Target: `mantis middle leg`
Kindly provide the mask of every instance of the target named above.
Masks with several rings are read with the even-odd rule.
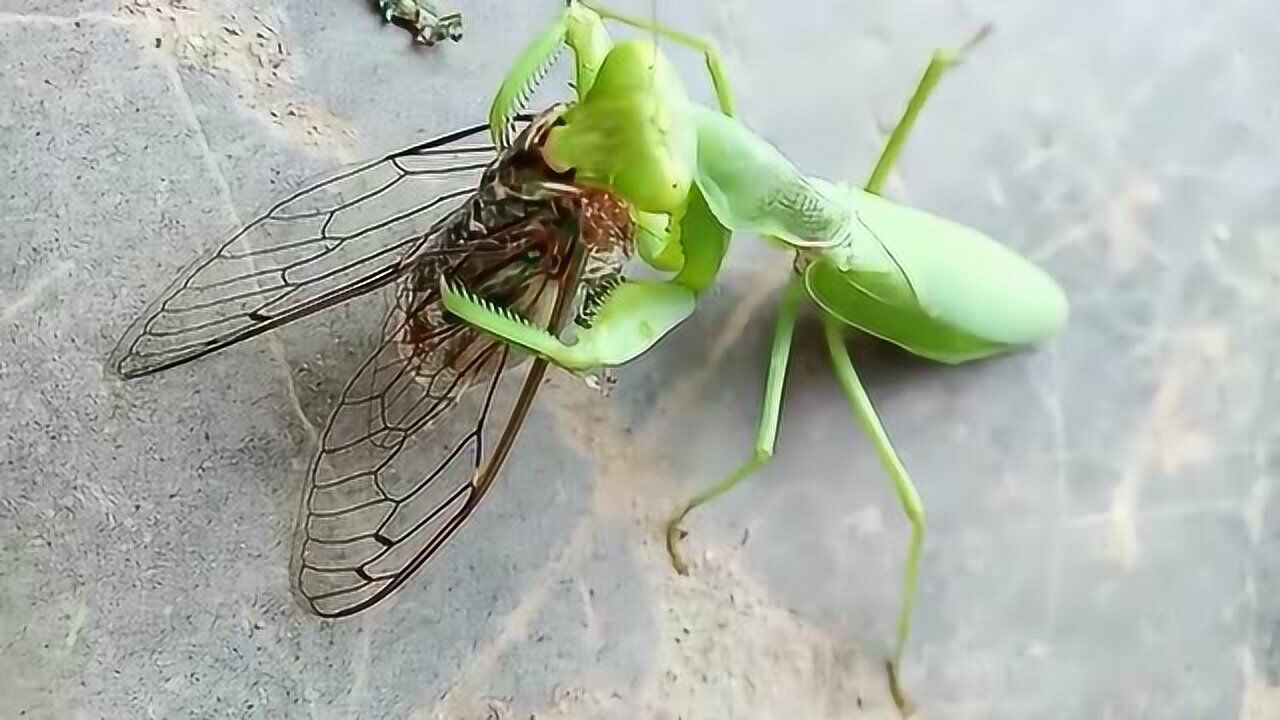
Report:
[[[678,544],[685,534],[679,525],[692,510],[724,494],[761,468],[772,455],[775,447],[785,378],[796,320],[803,293],[803,283],[799,275],[794,275],[784,290],[775,325],[767,373],[763,405],[752,457],[738,467],[724,478],[686,502],[680,512],[669,521],[666,530],[667,549],[674,568],[681,574],[687,574],[687,566],[679,552]]]

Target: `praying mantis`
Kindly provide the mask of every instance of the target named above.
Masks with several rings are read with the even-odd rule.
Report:
[[[774,453],[794,327],[805,300],[818,310],[832,367],[846,401],[889,476],[911,528],[893,654],[887,665],[896,702],[907,705],[897,680],[909,636],[926,524],[922,500],[871,404],[844,345],[845,330],[858,329],[929,360],[955,365],[1048,341],[1066,324],[1066,294],[1045,271],[977,230],[884,199],[879,195],[916,119],[937,83],[968,49],[935,53],[863,189],[807,175],[737,118],[731,88],[714,46],[688,34],[584,0],[568,0],[562,13],[526,46],[494,96],[488,121],[332,174],[282,200],[192,264],[126,332],[109,363],[125,380],[167,370],[361,295],[398,285],[380,345],[352,376],[324,429],[304,493],[295,583],[308,609],[324,617],[343,617],[367,609],[393,593],[457,532],[493,485],[549,364],[582,375],[626,364],[645,353],[695,312],[699,298],[715,281],[734,234],[759,235],[789,251],[792,272],[777,309],[753,454],[731,472],[682,504],[664,531],[675,570],[689,572],[678,548],[688,516],[758,471]],[[657,43],[659,37],[701,52],[716,96],[716,108],[695,103]],[[565,46],[572,52],[575,99],[529,117],[526,105]],[[496,443],[481,442],[501,377],[533,358]],[[623,272],[633,252],[665,279],[631,279]],[[647,36],[614,43],[606,27],[610,19],[648,32]],[[384,12],[413,14],[417,0],[379,0]],[[407,449],[427,447],[430,465],[407,461]],[[379,213],[374,223],[356,221],[362,208]]]
[[[882,188],[922,107],[945,71],[956,64],[966,49],[936,52],[862,190],[806,175],[736,118],[733,96],[718,53],[710,43],[657,23],[620,13],[588,0],[572,0],[557,20],[527,46],[493,102],[489,123],[501,145],[511,118],[521,110],[563,44],[573,53],[577,101],[549,134],[543,154],[552,168],[574,172],[576,183],[606,187],[629,202],[648,241],[637,244],[643,258],[656,269],[676,273],[666,282],[620,280],[601,305],[594,325],[568,344],[477,296],[449,278],[441,278],[444,306],[467,322],[572,372],[622,364],[642,354],[694,312],[697,297],[715,278],[732,233],[766,236],[792,251],[794,273],[783,292],[774,329],[763,402],[753,455],[723,479],[685,503],[666,529],[667,547],[676,570],[688,572],[677,548],[688,513],[722,495],[759,469],[774,452],[791,341],[800,303],[806,299],[818,308],[833,369],[852,412],[872,443],[911,526],[894,653],[888,667],[896,701],[905,704],[896,677],[909,636],[926,523],[922,499],[882,425],[846,351],[842,335],[847,328],[859,329],[929,360],[954,364],[977,360],[1047,340],[1061,330],[1069,314],[1065,292],[1044,270],[978,231],[881,198]],[[614,44],[603,24],[607,17],[702,52],[719,107],[707,108],[691,101],[677,73],[649,37]]]

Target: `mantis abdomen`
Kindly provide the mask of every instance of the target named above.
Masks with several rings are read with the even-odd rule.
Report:
[[[698,185],[714,215],[730,230],[775,237],[799,249],[805,260],[807,293],[832,316],[926,358],[946,362],[962,362],[1038,342],[1054,335],[1065,323],[1068,305],[1063,291],[1049,275],[1017,253],[977,230],[851,187],[804,176],[780,151],[734,118],[692,103],[690,111],[698,128]]]

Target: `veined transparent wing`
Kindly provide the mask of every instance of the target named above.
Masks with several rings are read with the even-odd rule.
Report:
[[[489,140],[487,124],[455,131],[373,161],[332,171],[270,207],[245,227],[192,263],[128,329],[108,360],[110,369],[129,380],[177,366],[384,286],[398,278],[431,235],[430,229],[447,218],[476,188],[496,153]]]
[[[296,587],[307,607],[323,617],[347,616],[370,607],[393,593],[435,554],[469,517],[491,486],[529,409],[546,368],[545,360],[533,359],[524,373],[512,371],[527,357],[443,313],[439,297],[439,270],[426,268],[418,289],[407,281],[384,325],[382,343],[351,378],[328,422],[307,479],[293,565]],[[493,288],[520,288],[519,297],[499,291],[497,299],[555,332],[564,322],[577,290],[581,265],[578,251],[558,279],[524,263],[520,241],[493,243],[512,250],[507,260],[476,262],[465,281],[483,295],[494,298]],[[560,237],[558,253],[565,251],[570,238]]]

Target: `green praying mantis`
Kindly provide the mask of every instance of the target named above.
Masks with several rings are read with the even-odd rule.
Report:
[[[499,145],[562,45],[572,51],[577,98],[548,136],[543,155],[554,169],[573,172],[576,183],[607,188],[623,197],[636,212],[640,256],[657,270],[675,273],[670,281],[621,281],[603,302],[594,323],[569,344],[444,278],[442,292],[445,307],[468,323],[573,372],[620,365],[641,355],[693,313],[698,296],[714,281],[732,233],[761,235],[791,249],[794,272],[783,292],[774,328],[763,402],[753,455],[725,477],[685,503],[667,527],[666,540],[674,566],[685,573],[678,546],[688,513],[723,494],[762,467],[774,451],[792,335],[801,302],[806,299],[818,308],[833,369],[852,412],[872,443],[912,527],[893,656],[889,664],[896,699],[903,703],[895,678],[909,637],[926,522],[921,498],[882,425],[845,349],[844,329],[859,329],[929,360],[954,364],[988,357],[1049,339],[1063,327],[1069,310],[1064,291],[1045,271],[978,231],[881,198],[882,187],[925,101],[945,71],[956,63],[966,49],[936,52],[863,189],[807,176],[736,117],[732,93],[717,53],[710,43],[653,22],[619,13],[589,0],[571,0],[556,21],[526,47],[496,96],[489,122]],[[613,43],[604,25],[605,18],[633,26],[702,52],[719,105],[712,109],[691,101],[679,76],[650,37]]]

